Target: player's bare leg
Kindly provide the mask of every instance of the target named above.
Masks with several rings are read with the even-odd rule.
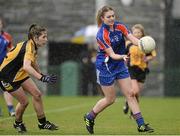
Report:
[[[94,119],[96,118],[97,114],[98,114],[104,110],[106,108],[115,102],[116,97],[116,93],[114,89],[114,85],[110,85],[112,86],[101,86],[102,90],[104,94],[104,98],[103,98],[98,101],[90,112],[84,116],[84,119],[86,123],[86,127],[89,133],[92,134],[94,133]]]
[[[4,98],[6,102],[8,110],[10,116],[15,116],[15,112],[13,104],[13,98],[10,93],[6,92],[3,93],[4,97]]]
[[[14,128],[18,130],[18,132],[23,133],[27,131],[25,126],[23,122],[23,115],[25,110],[28,105],[28,99],[23,89],[22,88],[21,86],[19,89],[11,93],[11,95],[15,97],[18,101],[18,103],[16,107],[15,119],[15,123],[13,124]]]
[[[32,100],[34,108],[36,112],[39,123],[38,126],[41,129],[57,130],[58,130],[58,126],[57,126],[54,124],[46,120],[46,118],[44,112],[42,97],[42,94],[36,85],[33,81],[33,80],[29,78],[30,79],[28,79],[24,82],[22,84],[23,89],[25,90],[32,95]]]
[[[147,126],[150,124],[145,124],[144,120],[141,114],[141,112],[139,106],[139,105],[136,98],[132,87],[131,80],[130,78],[126,78],[124,79],[118,80],[119,86],[120,86],[123,93],[126,98],[126,99],[131,110],[133,114],[134,119],[135,119],[138,126],[138,128],[137,128],[139,132],[154,132],[154,131],[151,127]]]

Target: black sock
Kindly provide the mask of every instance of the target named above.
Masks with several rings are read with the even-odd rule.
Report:
[[[38,120],[40,124],[42,124],[46,122],[46,117],[42,117],[44,118],[38,119]]]
[[[17,124],[21,124],[23,122],[21,121],[17,121],[15,120],[16,125]]]

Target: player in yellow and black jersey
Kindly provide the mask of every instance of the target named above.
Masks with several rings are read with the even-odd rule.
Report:
[[[57,81],[57,76],[53,75],[46,75],[42,74],[38,66],[37,61],[37,51],[40,47],[45,46],[48,40],[47,39],[47,31],[44,27],[34,24],[32,25],[31,25],[29,29],[28,40],[17,44],[17,46],[7,54],[7,55],[0,66],[0,80],[1,80],[0,84],[3,89],[3,90],[8,92],[18,100],[18,105],[17,103],[16,110],[14,128],[15,128],[20,132],[26,132],[26,128],[23,122],[23,114],[25,110],[28,105],[28,99],[25,93],[25,91],[32,95],[32,99],[34,108],[36,112],[39,123],[38,126],[41,129],[57,130],[59,128],[55,125],[47,121],[44,113],[43,104],[41,96],[42,95],[40,91],[33,81],[29,76],[30,75],[31,75],[43,82],[49,83],[53,83]]]
[[[9,92],[13,92],[14,91],[20,87],[22,82],[29,78],[29,74],[24,70],[23,69],[23,60],[26,59],[31,60],[32,64],[35,63],[37,49],[34,48],[33,41],[31,40],[23,42],[17,44],[16,48],[15,48],[10,52],[8,53],[1,66],[0,65],[1,77],[1,78],[5,79],[3,80],[2,84],[7,82],[10,83],[11,87],[9,86],[10,87],[3,86],[5,90]]]
[[[129,56],[129,61],[127,62],[128,68],[130,75],[134,92],[136,96],[137,101],[139,102],[139,96],[140,92],[143,88],[143,85],[145,81],[146,77],[146,76],[149,72],[148,64],[149,62],[150,61],[156,57],[156,52],[154,49],[151,53],[147,54],[146,54],[140,50],[138,46],[133,45],[131,42],[128,41],[126,42],[127,52]],[[141,24],[137,24],[132,27],[132,33],[135,37],[139,39],[145,36],[144,28]],[[124,113],[127,114],[129,109],[128,103],[126,101],[125,104],[123,108]]]

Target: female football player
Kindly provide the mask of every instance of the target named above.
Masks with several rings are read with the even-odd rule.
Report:
[[[132,42],[128,41],[126,42],[127,50],[128,55],[129,53],[130,58],[128,61],[128,69],[130,74],[131,80],[132,85],[135,96],[138,102],[139,102],[139,97],[140,93],[143,88],[144,83],[146,78],[146,75],[149,73],[148,62],[155,58],[156,54],[156,52],[154,49],[151,53],[147,54],[146,54],[137,47],[139,46],[134,45]],[[135,24],[132,28],[132,33],[135,37],[139,39],[146,35],[145,34],[144,27],[140,24]],[[127,114],[129,109],[128,102],[126,101],[124,106],[123,109],[124,113]],[[130,116],[131,118],[132,113],[131,111]]]
[[[11,51],[7,54],[7,56],[4,60],[0,66],[0,72],[1,86],[3,90],[8,92],[18,100],[18,105],[17,103],[16,109],[14,127],[15,128],[21,133],[26,132],[26,128],[23,122],[23,116],[24,112],[28,105],[28,98],[24,92],[28,92],[31,96],[32,94],[32,99],[33,105],[39,122],[37,126],[41,129],[56,130],[59,128],[57,126],[50,122],[46,120],[45,114],[44,112],[42,98],[41,99],[42,94],[36,85],[30,77],[30,75],[43,82],[49,83],[53,83],[56,82],[57,78],[55,75],[46,75],[42,74],[38,66],[37,61],[37,50],[46,45],[47,41],[47,32],[46,28],[43,27],[35,24],[32,24],[29,29],[28,38],[28,40],[23,42],[18,43],[16,47]]]
[[[133,116],[137,123],[139,132],[153,132],[153,129],[146,124],[145,123],[143,118],[137,101],[132,87],[131,81],[128,70],[125,64],[125,62],[128,57],[125,55],[126,51],[125,42],[125,38],[129,39],[133,44],[138,45],[139,40],[131,34],[127,27],[122,23],[115,20],[115,12],[113,8],[109,6],[104,6],[98,11],[97,18],[97,23],[99,27],[99,30],[96,37],[99,48],[96,59],[96,63],[97,81],[100,85],[104,94],[104,98],[100,99],[95,105],[90,112],[85,115],[84,118],[86,124],[86,128],[90,134],[94,134],[94,121],[98,114],[106,108],[112,104],[113,104],[116,98],[116,94],[114,86],[114,82],[117,81],[118,84],[126,98],[127,102],[133,113]]]

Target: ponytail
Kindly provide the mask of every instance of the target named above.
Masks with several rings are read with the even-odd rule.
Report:
[[[41,32],[46,31],[48,30],[45,28],[45,27],[37,25],[38,24],[33,24],[29,27],[28,34],[28,39],[34,39],[32,38],[37,37],[38,38],[41,34]]]

